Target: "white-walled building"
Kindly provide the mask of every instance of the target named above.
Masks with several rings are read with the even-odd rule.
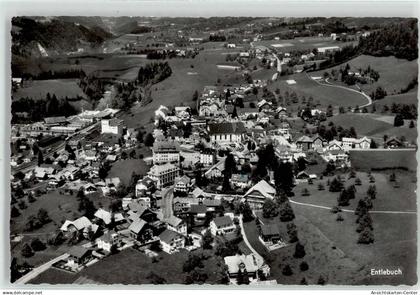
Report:
[[[172,163],[178,163],[180,159],[180,152],[178,143],[174,141],[166,141],[168,140],[162,141],[163,140],[159,141],[155,141],[152,148],[153,152],[153,163],[155,164]]]
[[[169,254],[175,253],[176,252],[185,247],[185,239],[183,235],[179,234],[179,233],[169,229],[167,229],[159,235],[160,243],[163,251]]]
[[[232,233],[235,231],[236,227],[232,219],[228,216],[221,216],[214,218],[210,223],[210,230],[212,235],[214,236],[219,235],[223,235],[227,234]]]
[[[164,164],[160,165],[155,165],[149,170],[148,175],[152,180],[156,182],[156,185],[159,189],[163,187],[174,183],[175,179],[175,178],[179,176],[179,168],[173,164],[169,163]]]
[[[123,128],[124,128],[123,124],[123,120],[119,120],[119,119],[114,118],[112,119],[105,119],[101,120],[101,133],[116,134],[114,135],[122,136],[123,132]]]

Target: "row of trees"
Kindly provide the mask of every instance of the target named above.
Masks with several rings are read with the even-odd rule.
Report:
[[[67,96],[63,99],[58,99],[54,93],[51,97],[50,93],[47,93],[45,98],[37,99],[31,98],[29,97],[21,98],[12,102],[11,108],[13,116],[12,119],[12,123],[18,123],[24,121],[32,122],[35,121],[39,121],[46,117],[55,116],[69,116],[77,114],[77,109],[70,104],[69,101],[70,100]],[[16,115],[16,113],[20,113],[23,112],[29,114],[25,117],[21,117]]]
[[[82,78],[86,76],[85,72],[81,69],[70,69],[66,70],[60,70],[52,71],[50,70],[41,72],[37,74],[33,74],[27,73],[22,74],[22,79],[25,80],[39,80],[60,79],[72,79],[76,78],[78,79]]]
[[[96,102],[100,100],[103,96],[103,94],[105,90],[106,82],[93,75],[88,75],[90,76],[84,76],[78,81],[78,85],[82,90],[92,101],[92,102]]]
[[[116,91],[116,93],[114,97],[111,102],[111,107],[123,110],[127,110],[131,107],[133,103],[137,101],[141,101],[142,97],[142,96],[139,90],[136,86],[134,82],[131,82],[127,83],[120,83],[115,87]]]
[[[148,84],[154,84],[159,82],[167,78],[172,74],[172,70],[168,62],[156,62],[152,63],[149,63],[144,66],[140,67],[139,71],[138,72],[137,81],[140,85],[144,86]]]

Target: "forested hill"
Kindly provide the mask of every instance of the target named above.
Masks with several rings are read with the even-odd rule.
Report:
[[[36,20],[26,17],[16,17],[12,19],[12,53],[21,56],[36,56],[66,53],[75,51],[79,48],[94,48],[99,46],[108,38],[113,35],[98,26],[93,26],[89,27],[72,22],[68,22],[58,19],[54,19],[42,21]]]
[[[418,56],[418,33],[417,20],[410,20],[401,22],[397,24],[392,24],[385,26],[380,29],[373,32],[368,36],[360,39],[359,47],[363,53],[375,56],[388,56],[393,55],[398,58],[403,58],[409,60],[415,60]]]

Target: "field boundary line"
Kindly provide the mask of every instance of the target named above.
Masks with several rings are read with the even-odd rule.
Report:
[[[391,211],[383,210],[371,210],[373,211],[369,211],[369,213],[376,214],[417,214],[417,211],[397,211],[389,210]],[[316,208],[327,210],[331,210],[333,208],[331,207],[325,206],[308,203],[299,202],[289,199],[289,201],[293,204],[299,205]],[[356,210],[346,209],[341,209],[342,212],[354,213],[355,211]]]

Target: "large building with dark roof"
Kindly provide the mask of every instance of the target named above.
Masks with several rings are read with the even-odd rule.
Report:
[[[242,122],[224,122],[222,123],[212,123],[208,125],[208,131],[211,141],[215,143],[231,143],[240,142],[243,140],[246,129]]]

